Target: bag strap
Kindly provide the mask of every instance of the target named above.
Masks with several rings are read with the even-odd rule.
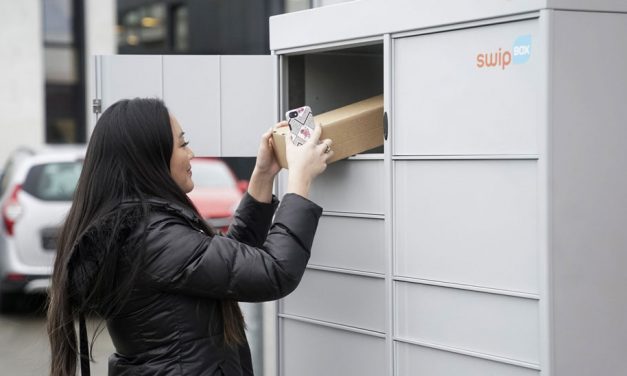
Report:
[[[79,315],[79,324],[80,358],[80,362],[81,376],[90,376],[90,361],[88,340],[85,319],[84,314],[81,312]]]

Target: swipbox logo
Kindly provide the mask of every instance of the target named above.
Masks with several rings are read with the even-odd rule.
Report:
[[[496,51],[476,54],[476,66],[479,68],[483,68],[500,67],[503,71],[511,64],[522,64],[527,62],[531,56],[531,48],[532,40],[531,35],[524,35],[516,38],[511,49],[511,50],[500,48]]]
[[[516,39],[512,48],[513,56],[513,64],[519,64],[526,63],[530,59],[531,53],[531,35],[526,35],[524,36],[520,36]]]

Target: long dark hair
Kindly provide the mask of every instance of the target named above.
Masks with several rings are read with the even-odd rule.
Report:
[[[51,346],[51,376],[75,375],[78,354],[76,333],[74,324],[78,315],[103,302],[98,300],[107,299],[106,305],[110,307],[120,307],[129,294],[115,292],[131,291],[130,286],[142,260],[141,255],[132,258],[134,264],[130,276],[123,282],[115,281],[110,271],[99,267],[91,277],[93,282],[89,288],[99,290],[89,292],[78,305],[75,297],[79,295],[71,282],[72,268],[76,244],[83,234],[105,219],[109,222],[108,228],[119,229],[123,227],[121,215],[110,215],[121,202],[128,200],[139,200],[144,218],[148,210],[144,200],[148,197],[158,197],[188,208],[200,217],[193,204],[170,176],[170,163],[174,142],[168,109],[161,100],[136,98],[131,100],[122,100],[112,105],[102,114],[95,127],[88,146],[83,167],[68,216],[60,232],[49,295],[48,318],[48,333]],[[225,343],[232,346],[245,342],[243,315],[236,301],[221,301]],[[209,234],[214,233],[204,221],[200,221],[204,231]],[[116,313],[114,308],[104,313],[105,318]],[[143,247],[140,241],[135,253],[140,254]]]

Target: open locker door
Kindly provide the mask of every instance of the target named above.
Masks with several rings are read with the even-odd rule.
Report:
[[[236,157],[256,157],[260,136],[277,121],[277,93],[276,56],[256,56],[116,55],[96,56],[96,90],[94,98],[94,112],[92,128],[101,113],[118,100],[137,97],[154,97],[162,99],[179,122],[189,138],[192,149],[197,156]]]

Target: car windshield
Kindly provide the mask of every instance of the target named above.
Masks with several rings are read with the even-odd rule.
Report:
[[[23,190],[40,199],[48,201],[71,201],[79,178],[82,166],[82,161],[74,161],[70,162],[59,162],[36,165],[31,168],[23,185]]]
[[[217,162],[207,163],[192,163],[193,180],[195,188],[236,188],[236,183],[231,173],[226,165]]]

